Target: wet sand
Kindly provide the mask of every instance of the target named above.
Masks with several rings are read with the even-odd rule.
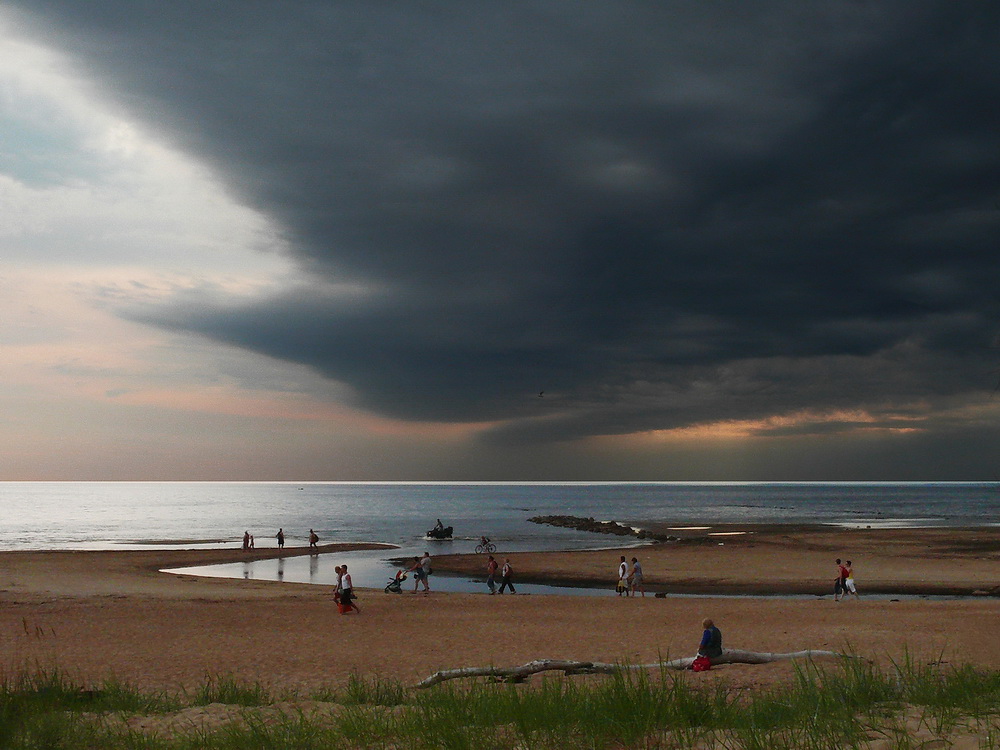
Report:
[[[158,569],[276,556],[276,549],[173,550],[89,552],[13,552],[0,554],[0,668],[8,675],[24,669],[57,668],[90,685],[111,676],[150,689],[193,689],[210,676],[229,676],[283,690],[307,690],[343,683],[352,672],[413,683],[439,669],[477,665],[513,665],[540,658],[649,662],[668,656],[690,655],[697,645],[702,617],[711,616],[723,630],[726,646],[756,650],[848,649],[882,662],[909,654],[923,661],[969,662],[1000,670],[1000,640],[990,637],[1000,614],[1000,597],[979,596],[958,600],[861,599],[834,603],[829,593],[835,556],[854,560],[861,594],[881,589],[914,593],[995,592],[1000,584],[1000,530],[835,530],[819,528],[758,527],[741,536],[716,537],[703,530],[687,534],[686,541],[636,549],[511,555],[516,580],[561,581],[608,585],[608,597],[382,593],[380,581],[358,581],[362,614],[338,615],[328,586],[172,575]],[[621,599],[610,593],[620,553],[642,559],[649,592],[828,593],[824,598],[692,598],[678,597]],[[726,665],[704,676],[750,686],[786,679],[793,671],[789,663],[765,665]],[[482,570],[483,556],[435,557],[435,573]],[[285,549],[284,556],[308,554],[308,549]],[[321,552],[347,548],[328,544]]]

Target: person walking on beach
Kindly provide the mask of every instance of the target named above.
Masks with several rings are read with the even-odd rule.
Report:
[[[510,593],[513,594],[517,594],[512,583],[512,577],[513,569],[508,558],[506,558],[501,570],[501,584],[499,590],[499,594],[503,594],[505,588],[509,587]]]
[[[631,595],[634,597],[637,590],[641,591],[642,597],[645,598],[645,592],[643,578],[643,573],[641,565],[635,556],[632,561],[631,571],[629,575],[629,579]]]
[[[340,601],[341,605],[348,608],[348,610],[352,609],[360,613],[360,610],[354,602],[356,598],[353,593],[353,585],[351,576],[348,570],[348,566],[345,564],[340,567],[341,572],[339,585],[340,589]]]
[[[340,603],[343,578],[343,572],[342,567],[338,565],[334,569],[336,575],[334,593],[334,600],[338,603]]]
[[[625,555],[620,556],[620,563],[618,569],[618,581],[616,587],[616,591],[619,597],[624,596],[628,597],[628,566]]]
[[[494,595],[496,587],[495,579],[499,566],[493,555],[489,555],[486,568],[487,570],[487,587],[488,585],[490,595]]]
[[[413,559],[413,563],[407,571],[413,573],[414,583],[413,593],[417,593],[421,581],[424,581],[425,593],[429,590],[427,587],[427,583],[424,577],[423,569],[420,558],[414,557]]]
[[[284,535],[283,528],[279,528],[279,530],[276,535],[277,542],[278,548],[284,548],[285,539]]]
[[[834,582],[834,592],[835,596],[834,601],[840,601],[841,597],[846,597],[846,581],[848,577],[847,570],[839,557],[835,561],[837,568],[837,576]]]
[[[250,546],[250,535],[248,530],[246,530],[243,537],[243,550],[248,550]]]
[[[250,535],[249,540],[249,546],[250,550],[255,548],[255,542],[254,535]]]
[[[310,529],[309,540],[309,547],[318,549],[317,545],[319,540],[318,536],[313,529]]]
[[[848,594],[852,594],[856,599],[860,598],[857,591],[853,571],[853,566],[852,561],[848,560],[846,562],[847,577],[845,580],[845,587],[844,598],[846,598]]]

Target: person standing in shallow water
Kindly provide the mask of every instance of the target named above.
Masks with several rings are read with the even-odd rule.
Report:
[[[278,548],[284,548],[285,539],[284,535],[283,528],[279,528],[279,530],[276,535],[277,542]]]
[[[310,529],[309,540],[309,548],[317,548],[317,546],[319,539],[318,535],[314,531],[313,529]]]

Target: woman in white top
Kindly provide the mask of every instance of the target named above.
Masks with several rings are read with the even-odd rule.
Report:
[[[860,598],[856,588],[855,579],[854,579],[852,562],[849,559],[846,563],[846,567],[848,576],[845,582],[847,593],[843,594],[845,599],[848,594],[852,594],[856,599]]]

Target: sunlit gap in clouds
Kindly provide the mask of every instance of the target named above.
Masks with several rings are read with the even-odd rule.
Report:
[[[840,432],[872,431],[911,432],[919,430],[922,417],[908,414],[876,415],[864,410],[838,410],[826,412],[803,410],[792,414],[776,415],[760,419],[740,420],[726,420],[665,430],[658,430],[641,433],[635,436],[639,440],[657,441],[662,440],[721,440],[747,438],[758,435],[779,435],[783,433],[799,433],[803,431],[821,431],[826,427],[837,427]]]

